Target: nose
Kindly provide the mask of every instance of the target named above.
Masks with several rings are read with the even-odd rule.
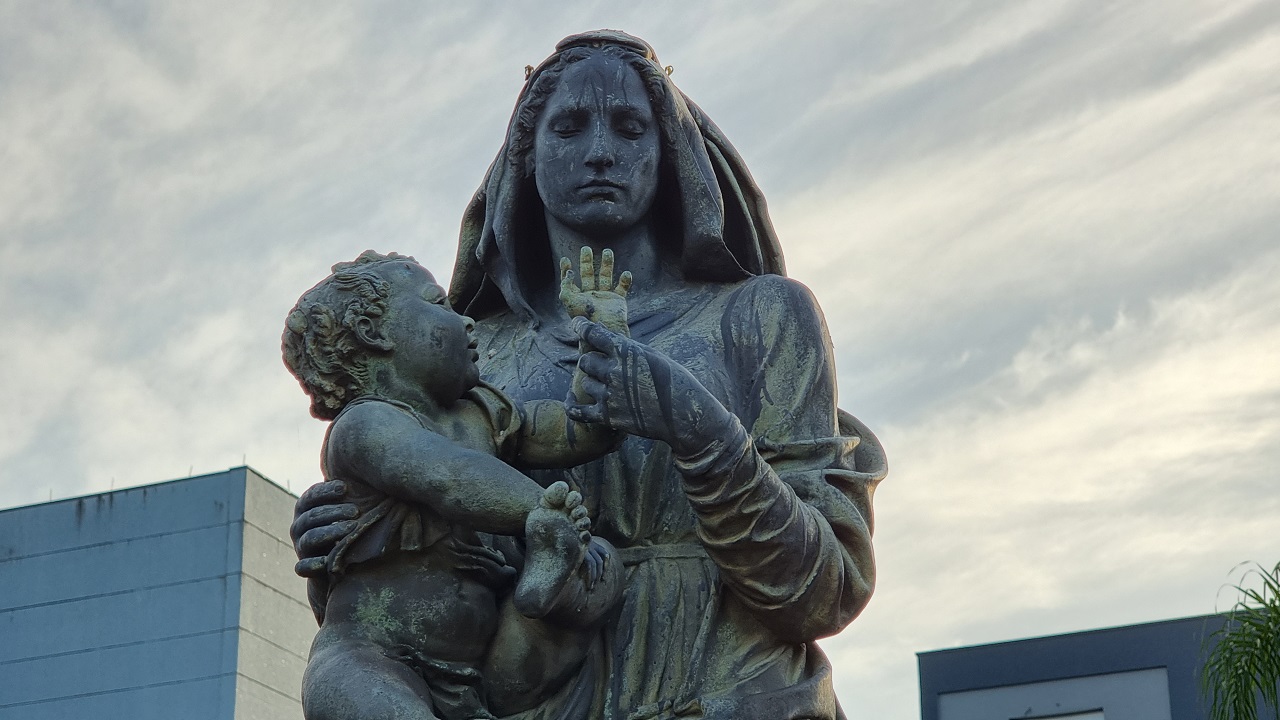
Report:
[[[612,167],[615,162],[613,147],[609,140],[607,130],[602,126],[597,127],[586,157],[585,164],[594,170],[599,171]]]
[[[471,318],[465,315],[461,316],[464,321],[464,326],[467,333],[471,333],[474,329],[475,325],[475,321]]]

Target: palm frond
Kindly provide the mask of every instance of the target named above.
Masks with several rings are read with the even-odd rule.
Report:
[[[1244,572],[1239,583],[1229,586],[1235,591],[1237,599],[1233,607],[1227,612],[1224,624],[1207,638],[1207,645],[1211,646],[1201,675],[1202,691],[1210,702],[1210,720],[1258,720],[1257,698],[1271,707],[1276,720],[1280,720],[1280,704],[1277,697],[1280,680],[1280,562],[1270,571],[1260,565],[1255,565]]]

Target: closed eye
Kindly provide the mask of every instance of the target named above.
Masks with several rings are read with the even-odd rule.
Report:
[[[576,126],[570,123],[556,124],[550,128],[552,132],[561,137],[566,138],[572,137],[578,134],[581,130]]]
[[[644,124],[634,120],[626,120],[617,124],[616,129],[618,133],[630,139],[636,139],[644,135],[646,128]]]
[[[562,137],[571,137],[580,133],[585,123],[581,111],[570,111],[568,112],[563,112],[551,118],[547,125],[547,129],[551,132]]]
[[[562,137],[572,137],[583,133],[589,125],[593,116],[593,111],[586,107],[570,105],[571,106],[561,108],[549,116],[546,129]]]
[[[639,111],[629,106],[624,106],[616,111],[613,116],[613,125],[616,132],[630,139],[636,139],[642,136],[649,129],[649,123]]]

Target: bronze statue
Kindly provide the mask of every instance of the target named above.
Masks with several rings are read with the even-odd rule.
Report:
[[[617,434],[602,424],[582,425],[567,417],[565,402],[538,399],[518,405],[479,379],[472,320],[453,311],[431,274],[410,257],[366,251],[353,262],[334,265],[333,274],[303,295],[288,318],[282,344],[286,364],[312,399],[312,415],[330,422],[320,460],[327,480],[343,480],[360,517],[326,558],[325,592],[314,594],[320,627],[306,672],[308,717],[358,718],[401,717],[420,704],[420,684],[404,671],[411,667],[426,687],[435,712],[448,718],[490,718],[485,696],[504,711],[530,707],[580,662],[594,627],[618,598],[620,575],[609,542],[592,537],[581,495],[559,480],[544,489],[512,467],[568,466],[596,458],[613,448]],[[605,250],[598,276],[590,250],[582,253],[585,290],[573,284],[569,259],[562,259],[561,299],[571,315],[602,321],[626,335],[625,295],[632,279],[628,272],[612,285],[612,251]],[[554,664],[545,663],[544,647],[550,641],[564,648]],[[524,537],[522,548],[494,541],[494,535]],[[518,580],[508,557],[522,558]],[[546,617],[556,628],[530,623]],[[518,684],[499,680],[518,675]],[[381,691],[371,698],[370,682]],[[497,597],[507,597],[501,613]]]
[[[587,633],[580,655],[555,655],[573,668],[535,686],[536,702],[504,715],[518,718],[641,720],[684,718],[755,720],[843,717],[833,693],[829,663],[812,640],[839,632],[866,606],[874,584],[871,495],[887,469],[879,442],[855,418],[837,409],[833,354],[821,312],[807,288],[787,278],[763,198],[737,153],[713,123],[675,87],[647,44],[622,32],[600,31],[565,38],[553,55],[528,74],[504,144],[465,215],[449,300],[473,318],[483,380],[517,403],[563,400],[567,419],[581,426],[605,427],[626,436],[614,450],[575,467],[529,470],[541,488],[564,482],[582,495],[594,535],[616,546],[609,563],[621,564],[621,598]],[[611,249],[636,278],[626,303],[630,337],[572,314],[560,300],[556,260],[582,248]],[[303,493],[294,527],[302,575],[321,578],[331,555],[364,514],[342,483],[328,482]],[[425,696],[412,718],[450,717]],[[504,561],[519,565],[521,540],[494,541],[514,548]],[[559,636],[547,636],[544,651],[560,653]],[[536,676],[547,674],[536,662],[526,667]]]

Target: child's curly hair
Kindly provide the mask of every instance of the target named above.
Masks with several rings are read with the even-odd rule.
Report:
[[[377,271],[376,265],[392,262],[416,262],[412,257],[391,253],[383,255],[367,249],[352,262],[342,262],[333,266],[331,275],[303,294],[287,318],[282,340],[282,353],[285,364],[311,398],[311,414],[319,419],[332,420],[352,400],[365,392],[369,381],[368,363],[371,351],[356,338],[354,328],[361,318],[378,319],[386,312],[391,286]]]

